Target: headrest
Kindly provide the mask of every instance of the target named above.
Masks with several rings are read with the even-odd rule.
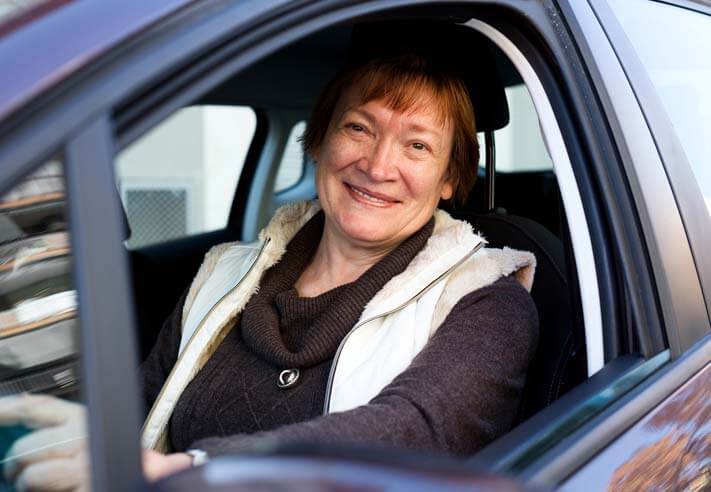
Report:
[[[422,56],[459,74],[468,87],[474,110],[477,131],[493,131],[505,127],[509,121],[509,112],[504,87],[492,53],[493,45],[487,38],[469,27],[440,21],[381,21],[354,25],[348,55],[348,62],[355,63],[378,57],[385,57],[411,53]]]

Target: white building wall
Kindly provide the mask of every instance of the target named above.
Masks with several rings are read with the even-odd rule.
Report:
[[[221,228],[226,224],[235,189],[251,142],[253,138],[256,121],[254,112],[249,108],[219,107],[215,106],[202,109],[202,121],[204,132],[203,157],[202,161],[204,168],[203,192],[204,200],[202,210],[205,231]]]

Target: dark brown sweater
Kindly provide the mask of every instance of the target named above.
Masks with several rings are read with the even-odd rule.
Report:
[[[508,429],[517,411],[526,368],[535,349],[537,334],[537,315],[529,294],[510,277],[465,296],[454,308],[441,327],[409,367],[367,405],[345,412],[321,416],[329,369],[339,343],[358,318],[364,306],[391,277],[403,271],[432,233],[432,221],[353,283],[341,286],[314,298],[300,298],[292,286],[315,252],[323,221],[317,215],[292,240],[282,261],[265,274],[258,294],[250,300],[236,326],[179,398],[169,426],[170,439],[174,452],[197,447],[213,455],[243,451],[263,441],[374,442],[414,449],[440,450],[460,455],[472,452]],[[152,404],[177,357],[183,298],[161,331],[157,344],[142,367],[147,408]],[[280,370],[295,367],[302,372],[296,386],[281,390],[275,383]]]

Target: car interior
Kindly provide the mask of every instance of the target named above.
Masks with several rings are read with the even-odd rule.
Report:
[[[117,182],[126,213],[126,243],[131,266],[141,360],[147,356],[163,323],[189,285],[209,247],[227,241],[252,240],[277,207],[290,201],[316,198],[313,162],[301,153],[297,138],[322,87],[349,59],[365,52],[385,52],[395,31],[412,40],[425,24],[438,35],[444,48],[460,54],[462,70],[472,98],[481,150],[477,183],[463,206],[442,205],[455,217],[467,221],[489,241],[489,247],[509,247],[533,252],[537,259],[536,276],[531,294],[538,310],[540,331],[538,352],[531,364],[517,422],[521,422],[550,404],[587,378],[584,326],[572,244],[553,166],[527,166],[525,161],[531,140],[545,150],[535,114],[523,114],[513,103],[528,97],[522,79],[506,55],[481,33],[453,22],[401,18],[365,21],[328,28],[285,47],[260,60],[193,101],[186,110],[211,111],[233,108],[251,108],[252,129],[235,129],[249,140],[230,204],[224,210],[225,224],[191,231],[183,225],[182,232],[149,241],[137,241],[137,231],[146,229],[145,219],[159,229],[162,221],[151,209],[151,198],[167,198],[161,207],[190,206],[189,191],[167,191],[176,179],[168,170],[175,157],[164,149],[140,151],[157,132],[151,132],[133,141],[118,157]],[[134,159],[144,175],[160,167],[150,183],[129,189],[130,180],[122,174],[122,161]],[[277,182],[290,172],[286,185]],[[205,117],[200,130],[206,131]],[[283,169],[288,160],[289,172]]]

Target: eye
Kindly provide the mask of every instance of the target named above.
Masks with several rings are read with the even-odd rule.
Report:
[[[365,127],[357,123],[347,123],[345,126],[350,129],[356,132],[364,132],[366,131]]]
[[[423,151],[428,150],[427,145],[421,142],[415,142],[411,144],[412,148],[419,151]]]

